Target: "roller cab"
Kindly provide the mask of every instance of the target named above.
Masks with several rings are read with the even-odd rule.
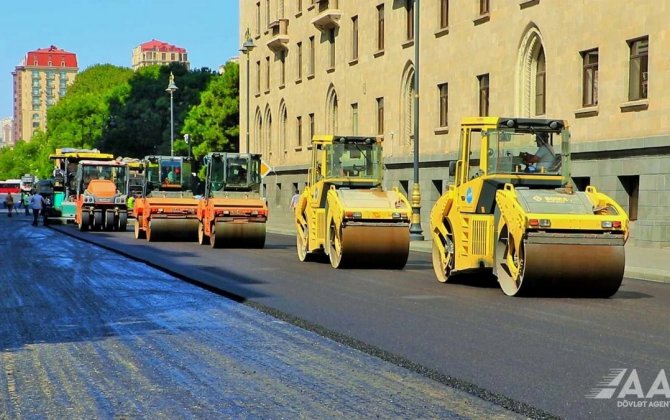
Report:
[[[327,254],[333,267],[371,266],[400,269],[405,266],[409,252],[409,230],[411,209],[406,197],[397,190],[385,191],[382,187],[383,164],[382,159],[382,142],[380,138],[351,136],[315,136],[313,140],[312,164],[308,174],[308,182],[295,209],[298,257],[302,262],[317,254]]]
[[[125,231],[127,224],[127,204],[128,170],[127,164],[113,160],[107,161],[83,160],[78,163],[75,180],[76,186],[75,201],[75,211],[74,220],[80,231],[95,230],[105,230],[110,231],[114,230]]]
[[[613,199],[590,186],[578,192],[570,176],[570,137],[567,125],[562,120],[481,117],[463,119],[459,160],[449,168],[454,181],[432,209],[430,218],[433,247],[433,266],[438,281],[446,282],[457,273],[493,271],[504,293],[511,296],[524,295],[561,295],[607,297],[616,293],[623,277],[625,256],[624,247],[628,234],[628,218],[625,212]]]
[[[192,173],[193,168],[190,160],[184,157],[156,156],[147,156],[142,161],[142,195],[135,199],[133,211],[135,222],[134,232],[136,239],[145,239],[150,242],[164,240],[195,240],[197,236],[198,221],[197,216],[198,199],[193,192],[194,183],[197,178]]]
[[[204,198],[200,200],[197,212],[198,224],[198,240],[200,244],[209,244],[214,248],[226,247],[245,248],[264,248],[268,213],[267,203],[260,193],[261,175],[261,154],[246,154],[215,152],[205,156],[206,173]]]
[[[53,193],[52,193],[50,210],[46,216],[46,220],[50,220],[64,222],[74,222],[77,209],[76,201],[78,194],[78,183],[76,177],[78,166],[81,161],[110,161],[114,159],[114,154],[104,153],[96,149],[62,148],[57,148],[49,157],[54,166],[53,175]]]

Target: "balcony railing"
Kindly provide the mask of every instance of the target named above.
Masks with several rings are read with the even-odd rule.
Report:
[[[317,16],[310,21],[316,28],[323,31],[334,28],[339,27],[339,21],[343,13],[338,8],[338,0],[317,0]]]
[[[282,18],[270,23],[269,28],[272,33],[270,40],[266,44],[270,49],[276,52],[287,49],[287,45],[289,41],[288,30],[288,19],[284,19]]]

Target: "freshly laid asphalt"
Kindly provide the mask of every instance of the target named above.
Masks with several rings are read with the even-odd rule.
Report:
[[[30,226],[31,217],[20,215],[10,218],[0,212],[1,253],[0,286],[0,418],[381,418],[511,418],[517,416],[497,405],[381,359],[183,281],[143,263],[61,233],[77,231],[70,225],[54,229]],[[89,232],[89,239],[99,235]]]

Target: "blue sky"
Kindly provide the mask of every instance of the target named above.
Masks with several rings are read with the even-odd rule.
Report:
[[[29,51],[54,45],[60,48],[77,54],[80,71],[92,65],[104,63],[130,67],[132,49],[143,42],[156,39],[186,48],[192,68],[208,67],[214,69],[236,55],[240,46],[239,35],[239,0],[30,0],[17,0],[4,3],[0,7],[0,118],[13,116],[12,106],[13,90],[11,73]]]

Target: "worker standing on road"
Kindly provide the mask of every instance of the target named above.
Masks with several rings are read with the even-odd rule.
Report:
[[[14,201],[13,197],[11,193],[7,193],[5,200],[5,205],[8,211],[8,217],[12,217],[12,213],[15,209],[14,205]]]
[[[33,221],[32,225],[37,227],[38,223],[38,218],[40,214],[40,211],[44,208],[45,202],[44,198],[37,192],[31,196],[30,201],[30,205],[33,211]]]
[[[127,199],[127,211],[129,212],[133,211],[134,207],[135,197],[133,194],[130,194]]]
[[[298,203],[300,195],[298,189],[296,189],[294,194],[292,197],[289,208],[293,211],[295,211],[295,209]]]
[[[24,208],[25,212],[25,214],[27,217],[30,213],[29,214],[30,202],[30,194],[27,192],[22,192],[21,203],[21,204]]]

